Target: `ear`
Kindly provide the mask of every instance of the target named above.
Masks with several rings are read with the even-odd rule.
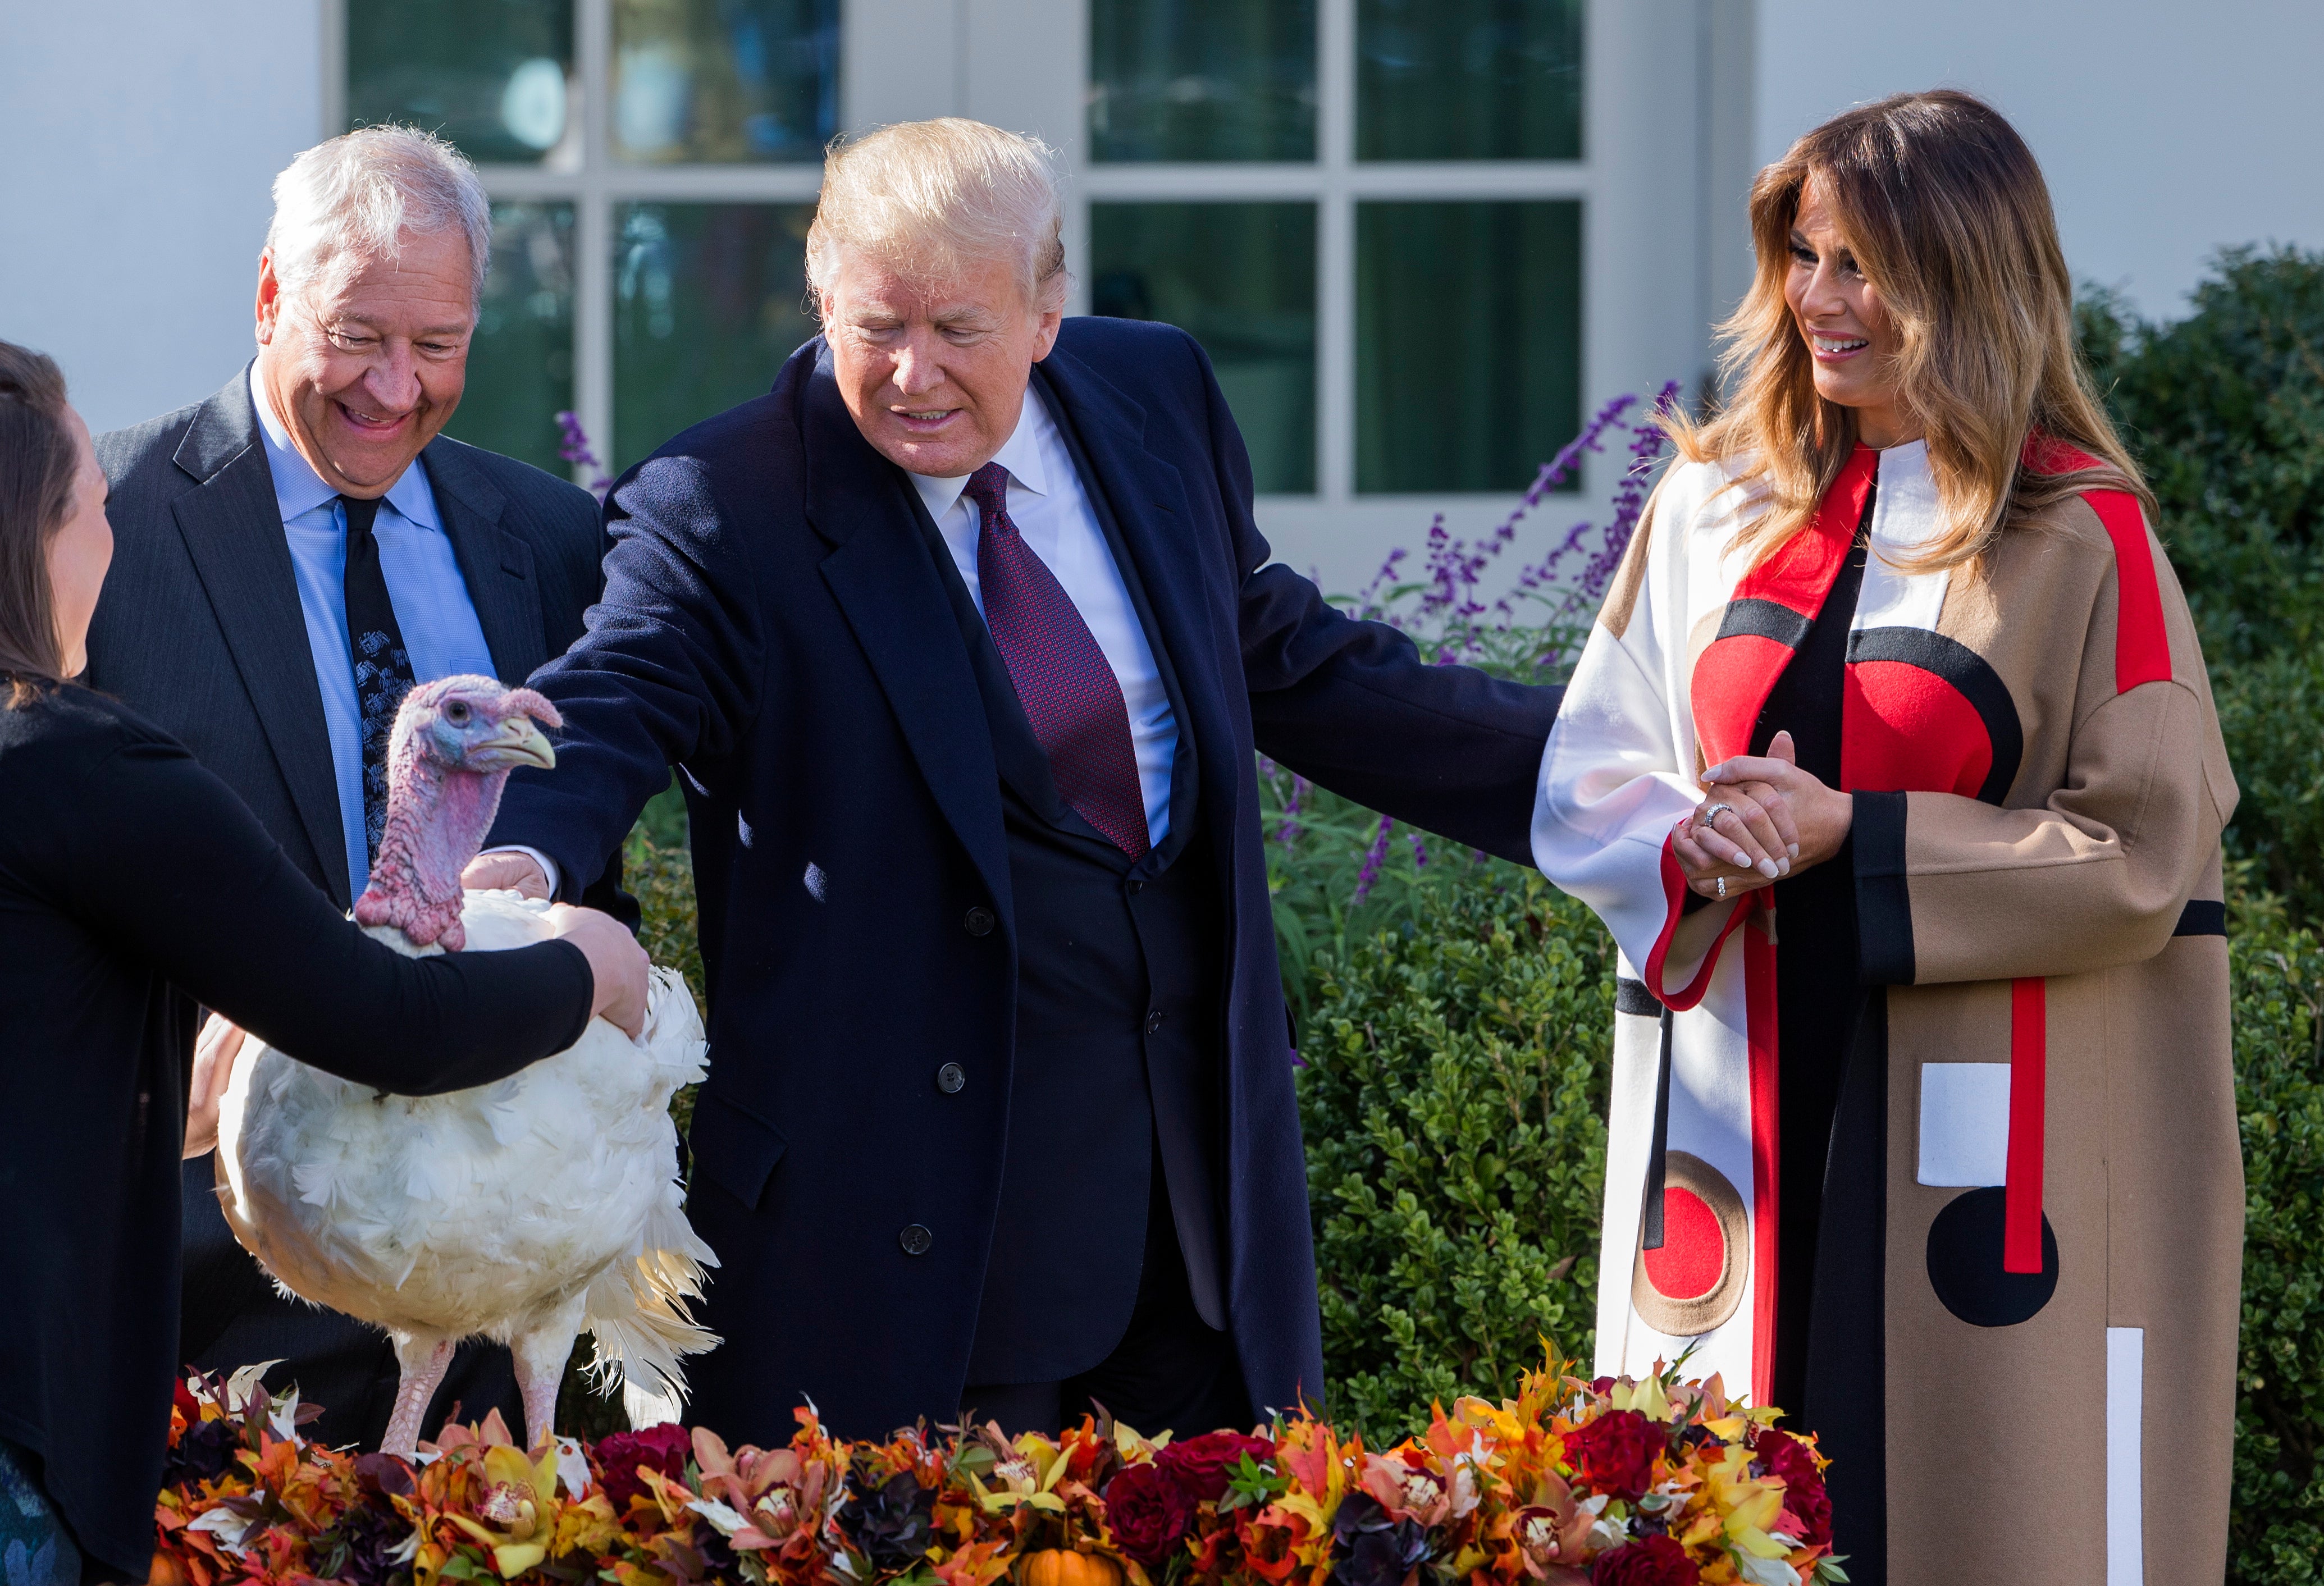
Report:
[[[271,344],[279,318],[281,303],[281,289],[274,271],[271,249],[263,252],[260,260],[254,309],[257,341],[262,345]]]

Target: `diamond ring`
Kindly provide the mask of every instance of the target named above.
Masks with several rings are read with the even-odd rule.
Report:
[[[1724,876],[1715,878],[1716,892],[1718,899],[1724,900],[1727,895],[1727,881]]]

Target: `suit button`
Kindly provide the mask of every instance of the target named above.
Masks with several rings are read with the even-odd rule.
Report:
[[[965,1075],[963,1067],[958,1063],[947,1062],[940,1066],[936,1076],[938,1088],[946,1094],[958,1093],[965,1085]]]
[[[925,1226],[915,1223],[907,1225],[899,1233],[899,1245],[907,1255],[918,1257],[926,1254],[932,1246],[932,1234]]]
[[[1127,891],[1133,896],[1142,893],[1146,883],[1141,880],[1133,880],[1127,881]]]
[[[991,910],[982,906],[975,906],[967,910],[963,921],[964,929],[972,936],[982,937],[991,933],[996,924],[996,917]]]
[[[1164,1025],[1166,1016],[1161,1010],[1154,1010],[1149,1013],[1145,1024],[1145,1031],[1148,1036],[1157,1034]]]

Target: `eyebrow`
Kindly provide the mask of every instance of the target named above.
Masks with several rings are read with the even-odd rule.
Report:
[[[346,327],[358,327],[374,334],[380,334],[380,328],[376,323],[359,314],[342,314],[335,319],[326,320],[318,312],[318,320],[335,329]],[[473,332],[474,325],[447,324],[423,327],[412,333],[413,339],[464,334]]]

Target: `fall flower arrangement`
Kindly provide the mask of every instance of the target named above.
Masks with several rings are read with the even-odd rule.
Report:
[[[835,1439],[808,1408],[787,1447],[731,1449],[708,1429],[660,1425],[584,1445],[565,1438],[519,1450],[495,1414],[476,1428],[451,1427],[416,1461],[328,1450],[300,1436],[314,1408],[269,1398],[253,1372],[187,1380],[178,1394],[152,1575],[157,1586],[280,1586],[330,1580],[359,1586],[438,1586],[446,1581],[552,1586],[1821,1586],[1847,1580],[1831,1549],[1831,1517],[1814,1440],[1775,1429],[1777,1412],[1730,1404],[1719,1381],[1683,1382],[1673,1369],[1638,1381],[1529,1373],[1514,1400],[1460,1399],[1418,1435],[1378,1452],[1303,1414],[1254,1434],[1222,1430],[1176,1439],[1092,1417],[1059,1434],[1004,1437],[995,1426],[905,1430],[881,1443]]]

